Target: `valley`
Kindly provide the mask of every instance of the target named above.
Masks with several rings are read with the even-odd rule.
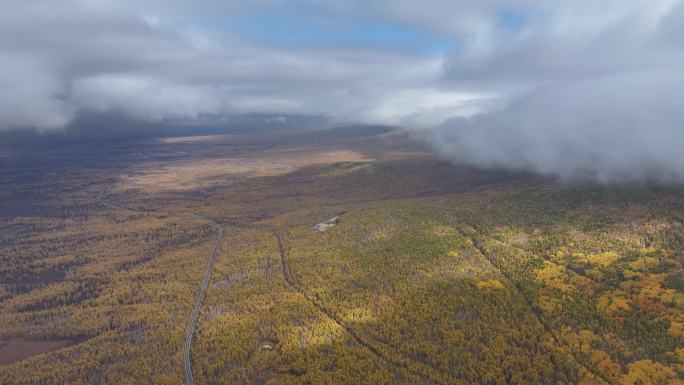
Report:
[[[455,166],[432,153],[407,132],[372,127],[148,139],[113,144],[14,153],[0,159],[0,244],[0,384],[651,384],[676,385],[684,374],[684,188],[669,186],[622,186],[562,182],[526,173]]]

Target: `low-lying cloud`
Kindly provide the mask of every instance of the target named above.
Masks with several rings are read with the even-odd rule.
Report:
[[[483,167],[500,167],[532,171],[546,175],[558,176],[565,179],[592,179],[604,182],[645,181],[684,182],[684,152],[681,147],[684,142],[684,111],[681,100],[684,78],[681,74],[661,73],[632,74],[539,88],[514,101],[503,110],[480,115],[470,118],[457,118],[450,120],[431,134],[431,141],[441,152],[457,162]]]
[[[93,119],[162,124],[170,120],[189,122],[252,113],[320,115],[339,121],[399,125],[423,128],[430,142],[452,161],[485,167],[507,167],[567,178],[590,178],[602,181],[639,181],[684,182],[684,160],[677,146],[683,142],[684,58],[684,0],[483,0],[385,0],[257,1],[123,0],[3,0],[0,9],[0,130],[58,131],[88,120],[87,131],[101,127]],[[274,36],[294,29],[292,36]]]
[[[684,47],[680,32],[684,23],[684,2],[668,6],[655,2],[627,13],[617,12],[605,22],[587,26],[581,19],[566,26],[553,16],[523,32],[513,41],[475,57],[460,56],[452,58],[445,75],[448,82],[507,87],[512,90],[510,102],[503,108],[467,118],[453,118],[429,133],[429,139],[440,152],[456,162],[483,167],[501,167],[534,172],[566,179],[589,179],[604,182],[632,182],[637,181],[684,182],[684,153],[681,148],[684,141]]]

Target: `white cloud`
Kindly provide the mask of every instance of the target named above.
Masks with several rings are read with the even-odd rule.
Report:
[[[416,128],[435,127],[451,117],[458,116],[467,117],[483,112],[483,108],[493,100],[494,96],[484,93],[474,93],[447,91],[435,88],[416,88],[400,90],[384,97],[379,97],[374,104],[364,107],[349,114],[356,117],[362,121],[379,122]]]
[[[7,1],[3,8],[12,10],[0,16],[0,53],[9,60],[22,60],[32,64],[41,63],[39,70],[27,67],[22,74],[20,83],[14,81],[17,77],[7,65],[0,67],[0,81],[22,88],[25,98],[13,98],[13,110],[22,115],[0,114],[0,130],[16,128],[53,129],[67,126],[76,113],[92,111],[125,115],[130,118],[155,121],[178,118],[191,119],[203,114],[254,112],[321,114],[350,119],[399,122],[402,118],[431,111],[459,111],[461,99],[459,90],[437,90],[436,81],[442,72],[442,57],[404,53],[395,50],[344,45],[311,47],[282,46],[249,40],[202,23],[214,13],[229,15],[257,10],[264,6],[283,3],[275,1],[250,2],[186,1],[72,1],[63,2],[37,1],[33,2]],[[410,97],[425,101],[432,100],[437,104],[411,103]],[[323,7],[345,10],[331,2]],[[454,100],[455,106],[443,105],[447,100]]]
[[[0,57],[0,67],[2,71],[0,78],[0,130],[14,128],[31,128],[40,131],[48,131],[61,128],[70,122],[77,109],[69,102],[64,99],[65,87],[59,80],[45,73],[44,69],[37,65],[33,61],[20,58]]]
[[[681,107],[680,91],[684,85],[683,74],[645,72],[540,88],[512,103],[504,110],[481,115],[468,119],[453,119],[433,133],[432,140],[435,146],[458,162],[485,167],[504,167],[532,171],[547,175],[553,175],[568,179],[588,178],[606,182],[649,180],[666,182],[684,181],[684,152],[680,151],[684,139],[684,111]]]
[[[349,120],[425,127],[439,125],[435,141],[444,154],[458,161],[487,166],[506,166],[566,177],[589,176],[603,180],[659,179],[684,181],[684,163],[673,145],[683,141],[681,134],[684,121],[678,101],[684,100],[684,2],[676,0],[485,0],[476,2],[463,0],[382,0],[366,1],[334,0],[293,2],[282,0],[227,1],[211,0],[95,0],[35,1],[3,0],[0,16],[0,130],[17,128],[51,130],[66,126],[78,113],[90,111],[122,115],[139,120],[193,119],[202,115],[259,112],[321,114]],[[323,25],[344,20],[372,20],[422,31],[436,39],[454,41],[454,52],[426,54],[353,44],[296,45],[250,40],[221,25],[222,17],[241,18],[274,7],[286,8],[294,14]],[[448,117],[460,117],[442,125]]]
[[[684,52],[677,48],[675,29],[684,24],[682,4],[676,5],[669,1],[642,2],[634,1],[619,5],[614,3],[564,8],[560,6],[547,22],[534,26],[515,40],[478,57],[456,56],[448,63],[445,78],[449,83],[514,90],[517,94],[505,109],[481,114],[470,119],[453,119],[434,131],[431,140],[444,154],[458,162],[487,167],[507,167],[567,178],[589,178],[607,182],[652,180],[664,182],[684,182],[684,160],[679,144],[684,142],[684,114],[680,105],[684,97]]]
[[[142,120],[155,121],[160,121],[166,118],[185,119],[195,119],[204,114],[214,114],[218,113],[220,102],[213,97],[211,92],[206,92],[200,87],[181,86],[163,83],[157,83],[148,78],[139,78],[127,76],[118,76],[106,75],[79,79],[74,82],[70,100],[81,109],[103,113],[118,113]]]

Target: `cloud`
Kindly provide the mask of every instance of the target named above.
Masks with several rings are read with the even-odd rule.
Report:
[[[684,95],[684,56],[678,31],[684,23],[683,4],[667,2],[642,3],[634,1],[625,7],[610,8],[586,20],[564,14],[552,14],[511,41],[476,55],[461,54],[450,59],[445,72],[445,82],[473,87],[496,88],[509,95],[509,105],[468,118],[451,119],[430,134],[429,140],[445,155],[456,162],[485,167],[501,167],[531,171],[567,179],[590,179],[606,182],[632,182],[637,181],[684,182],[684,157],[679,145],[684,142],[684,111],[681,106]]]
[[[0,57],[0,68],[2,68],[3,76],[0,80],[2,87],[0,94],[0,129],[9,127],[28,128],[34,128],[40,131],[47,131],[63,127],[70,122],[74,116],[76,109],[73,105],[59,97],[65,93],[65,86],[57,79],[51,76],[33,63],[14,58]]]
[[[102,113],[114,113],[123,114],[136,119],[157,122],[166,119],[197,119],[203,114],[214,114],[218,113],[220,102],[213,96],[211,91],[206,91],[203,87],[179,85],[155,82],[151,79],[122,76],[103,75],[75,80],[72,86],[71,101],[82,109]]]
[[[332,116],[344,120],[373,120],[395,122],[444,105],[412,107],[404,98],[401,105],[392,102],[397,94],[418,96],[422,91],[434,89],[442,69],[443,58],[437,54],[409,52],[396,46],[395,37],[387,37],[393,44],[386,46],[350,42],[282,43],[245,35],[234,25],[237,20],[251,20],[249,15],[285,7],[292,8],[294,17],[315,20],[304,5],[294,6],[284,1],[137,1],[69,0],[58,3],[44,0],[26,1],[5,0],[2,5],[5,10],[0,17],[0,82],[4,87],[1,98],[6,101],[0,109],[0,131],[15,129],[55,130],[67,127],[78,114],[110,114],[138,120],[156,122],[168,119],[198,119],[205,115],[221,115],[256,112],[314,114]],[[441,89],[436,94],[442,100],[461,100],[459,90]],[[333,12],[348,12],[331,1],[318,7]],[[385,28],[384,33],[394,33],[395,29]],[[408,34],[397,38],[409,39],[414,35]]]
[[[684,99],[684,0],[481,0],[428,0],[420,2],[409,0],[254,0],[250,1],[188,0],[31,0],[3,0],[0,23],[0,131],[19,129],[46,131],[63,129],[82,117],[142,122],[189,121],[252,112],[323,115],[341,121],[394,124],[412,127],[434,127],[428,138],[446,157],[469,164],[524,169],[565,178],[589,177],[605,181],[641,180],[684,181],[683,163],[674,146],[681,142],[684,119],[677,102]]]
[[[592,179],[604,182],[628,182],[649,180],[663,182],[684,182],[684,152],[680,151],[684,139],[684,111],[681,107],[681,92],[684,82],[682,74],[645,72],[540,88],[513,102],[503,110],[480,115],[470,118],[460,118],[451,120],[433,132],[432,143],[455,161],[482,167],[500,167],[534,171],[546,175],[560,176],[565,179]]]

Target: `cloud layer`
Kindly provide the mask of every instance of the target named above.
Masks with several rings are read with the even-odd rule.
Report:
[[[146,121],[170,119],[195,119],[201,116],[255,112],[319,114],[345,119],[368,120],[397,123],[406,117],[437,109],[459,111],[460,102],[472,94],[450,89],[437,89],[443,62],[441,53],[417,53],[401,45],[416,37],[403,32],[402,26],[381,30],[375,25],[350,31],[342,24],[333,24],[338,16],[347,22],[362,18],[356,10],[336,1],[324,2],[317,7],[308,2],[256,1],[140,1],[68,0],[58,2],[43,0],[5,0],[1,4],[5,11],[0,14],[0,82],[3,86],[0,102],[0,130],[31,129],[46,131],[65,128],[79,112],[109,113]],[[280,26],[284,31],[298,24],[312,24],[307,33],[325,35],[324,31],[333,31],[336,39],[330,43],[297,37],[272,36],[274,41],[263,40],[279,17],[265,15],[290,8],[291,15],[283,16],[290,23]],[[436,104],[413,103],[409,97],[426,95]],[[348,41],[340,38],[351,32],[357,36]],[[425,120],[435,124],[436,119],[426,116]]]
[[[540,88],[513,102],[501,111],[479,115],[470,119],[462,118],[452,119],[431,134],[431,141],[446,155],[458,162],[485,167],[503,167],[537,172],[542,174],[559,176],[565,179],[593,179],[606,182],[641,181],[646,180],[668,182],[684,181],[684,152],[680,149],[684,139],[684,111],[681,106],[680,90],[684,88],[684,78],[681,74],[661,73],[656,74],[645,72]]]
[[[684,159],[676,145],[684,143],[682,107],[684,79],[684,0],[563,0],[551,2],[540,0],[417,0],[254,0],[250,1],[130,0],[0,0],[0,131],[22,129],[44,131],[65,129],[82,115],[105,117],[109,115],[141,122],[188,121],[214,116],[255,112],[323,115],[340,120],[430,128],[428,138],[445,156],[462,163],[530,170],[566,178],[590,177],[604,181],[649,180],[684,182]]]
[[[450,58],[445,77],[450,84],[467,84],[472,87],[491,87],[509,91],[509,102],[505,107],[469,118],[453,118],[431,133],[430,140],[443,154],[458,162],[485,167],[503,167],[531,171],[567,179],[590,179],[605,182],[631,182],[635,181],[684,182],[684,153],[680,150],[684,139],[684,52],[683,47],[684,3],[635,1],[606,8],[575,8],[573,13],[549,10],[544,17],[531,23],[510,41],[471,55],[466,54]]]

